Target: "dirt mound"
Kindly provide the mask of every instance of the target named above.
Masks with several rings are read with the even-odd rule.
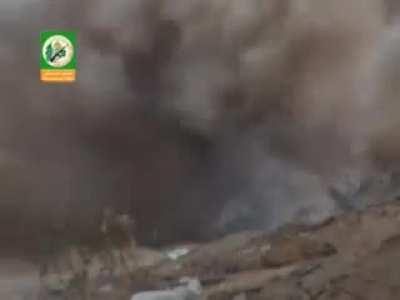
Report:
[[[107,253],[91,255],[89,259],[82,259],[82,251],[75,250],[75,264],[71,264],[71,254],[62,256],[48,264],[49,273],[43,277],[43,282],[52,293],[58,292],[60,299],[70,299],[71,295],[77,300],[83,292],[85,299],[128,299],[132,293],[145,290],[162,289],[176,285],[182,276],[198,277],[204,286],[203,299],[272,299],[276,300],[303,299],[309,300],[318,299],[400,299],[400,281],[397,275],[400,261],[400,204],[394,201],[389,204],[371,207],[363,212],[355,212],[329,219],[319,225],[309,226],[289,225],[272,234],[254,231],[237,233],[215,241],[201,245],[189,245],[186,251],[176,251],[182,255],[171,256],[171,249],[153,250],[135,247],[121,250],[116,248],[111,251],[111,265],[106,263]],[[55,282],[64,276],[64,287],[59,284],[57,292]],[[185,249],[185,245],[181,245],[176,248]]]

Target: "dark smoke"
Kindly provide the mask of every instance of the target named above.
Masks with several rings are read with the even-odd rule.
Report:
[[[63,240],[88,241],[97,229],[104,206],[132,214],[136,220],[136,235],[141,242],[158,244],[175,240],[209,238],[226,232],[248,228],[275,228],[287,222],[314,222],[353,205],[338,204],[330,191],[344,195],[356,193],[365,180],[387,170],[397,159],[399,144],[396,131],[398,120],[397,90],[400,40],[396,35],[394,12],[378,0],[340,0],[325,2],[314,0],[193,0],[189,1],[171,0],[24,1],[20,3],[9,0],[0,5],[0,63],[2,67],[0,117],[1,167],[0,204],[2,223],[0,239],[11,244],[22,241],[31,245],[42,245],[50,237]],[[44,85],[38,81],[38,34],[43,29],[71,29],[79,32],[79,77],[77,84],[65,86]]]

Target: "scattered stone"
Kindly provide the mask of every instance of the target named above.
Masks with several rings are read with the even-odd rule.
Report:
[[[183,278],[179,281],[184,285],[177,287],[173,289],[152,291],[147,291],[138,293],[132,296],[130,300],[194,300],[199,299],[202,291],[201,285],[199,280],[195,278]]]
[[[335,255],[337,252],[336,248],[331,244],[302,236],[294,236],[289,238],[283,237],[275,242],[268,251],[264,252],[262,259],[263,266],[268,268],[272,267],[273,268],[308,260]]]

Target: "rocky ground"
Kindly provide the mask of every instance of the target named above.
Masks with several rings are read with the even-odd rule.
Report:
[[[233,299],[314,300],[337,299],[343,300],[380,299],[385,300],[400,299],[400,204],[395,200],[391,203],[372,206],[362,212],[354,212],[331,218],[316,226],[305,226],[289,225],[273,234],[268,234],[261,232],[242,232],[202,245],[178,245],[175,249],[186,249],[190,252],[176,259],[170,257],[173,249],[151,250],[132,245],[122,250],[114,248],[94,254],[84,249],[72,249],[48,262],[46,268],[42,268],[42,299],[102,299],[117,300],[129,299],[133,293],[144,290],[163,289],[174,285],[183,276],[197,277],[201,280],[204,288],[202,299]]]

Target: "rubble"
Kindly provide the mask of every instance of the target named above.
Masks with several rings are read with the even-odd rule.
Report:
[[[118,251],[131,252],[133,260],[128,273],[114,271],[104,281],[99,280],[100,275],[91,272],[87,282],[90,287],[87,295],[103,295],[98,299],[127,300],[133,295],[143,295],[143,292],[160,291],[172,291],[179,287],[181,277],[198,278],[202,286],[201,299],[218,300],[244,299],[249,300],[271,299],[276,300],[318,300],[339,299],[344,300],[371,299],[400,300],[400,283],[398,276],[400,257],[400,205],[397,201],[383,205],[370,207],[364,211],[351,212],[312,226],[299,226],[294,224],[283,228],[274,233],[255,231],[241,232],[191,248],[189,252],[175,260],[168,258],[162,250],[153,250],[135,246],[135,249],[123,249]],[[75,298],[64,298],[79,300],[76,290],[70,285],[64,295],[74,295]],[[91,260],[101,262],[100,256],[94,255]],[[115,264],[115,270],[120,269],[119,265]],[[185,249],[185,247],[175,247],[174,249]]]
[[[337,253],[337,251],[335,247],[329,243],[313,239],[303,236],[296,236],[292,237],[283,237],[276,241],[272,247],[263,253],[262,260],[262,265],[267,268],[272,268],[291,264],[307,260],[333,255]]]
[[[196,278],[183,278],[179,281],[185,285],[179,286],[173,289],[156,291],[148,291],[139,293],[132,296],[131,300],[194,300],[199,299],[202,291],[200,281]]]
[[[187,255],[190,251],[189,249],[185,248],[179,248],[169,251],[166,253],[167,257],[171,259],[172,260],[177,260],[181,257]]]

